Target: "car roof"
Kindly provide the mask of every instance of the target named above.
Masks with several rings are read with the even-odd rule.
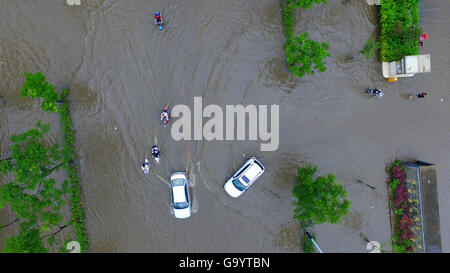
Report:
[[[244,173],[245,176],[251,181],[252,181],[257,178],[259,174],[260,174],[262,170],[257,164],[253,163]]]
[[[177,186],[173,187],[173,194],[174,202],[179,203],[187,201],[186,198],[185,191],[185,187],[183,186]]]

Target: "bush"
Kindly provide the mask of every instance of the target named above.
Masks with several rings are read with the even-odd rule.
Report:
[[[406,175],[399,161],[395,161],[389,168],[391,177],[389,185],[390,191],[390,198],[393,203],[392,208],[394,212],[393,218],[394,226],[394,236],[393,244],[394,252],[399,253],[408,253],[414,251],[412,244],[415,236],[412,230],[413,228],[413,222],[409,214],[408,191],[406,184]]]
[[[371,39],[369,39],[362,50],[359,52],[362,54],[368,59],[373,59],[375,56],[375,51],[379,49],[379,45],[375,40]]]
[[[68,108],[68,103],[65,98],[68,94],[68,90],[63,90],[60,98],[62,102],[59,108],[60,120],[63,130],[63,148],[62,152],[64,161],[67,162],[66,167],[68,174],[68,185],[70,193],[71,214],[71,218],[70,222],[73,228],[76,240],[80,243],[81,252],[85,252],[88,247],[88,240],[86,231],[84,226],[85,222],[84,210],[83,209],[81,197],[82,194],[76,167],[73,163],[75,159],[75,154],[73,146],[74,142],[74,132],[72,128],[72,123]]]
[[[418,25],[419,17],[418,6],[419,0],[382,0],[380,11],[380,19],[381,31],[380,44],[381,50],[380,52],[382,60],[388,62],[400,60],[405,56],[419,54],[418,40],[422,32]]]

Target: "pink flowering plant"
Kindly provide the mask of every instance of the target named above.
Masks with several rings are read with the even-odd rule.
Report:
[[[407,253],[414,252],[414,249],[412,245],[412,240],[415,236],[413,230],[413,221],[410,216],[409,209],[410,207],[408,201],[408,191],[406,183],[406,174],[399,162],[397,160],[389,167],[391,178],[389,184],[390,188],[390,192],[394,214],[393,218],[394,224],[394,252],[399,253]]]

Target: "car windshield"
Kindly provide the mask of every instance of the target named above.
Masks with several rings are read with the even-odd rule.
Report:
[[[174,204],[174,208],[177,209],[184,209],[188,207],[189,207],[189,206],[188,202],[175,202]]]
[[[244,191],[246,187],[242,182],[237,179],[233,179],[232,182],[233,184],[238,190],[243,191]]]

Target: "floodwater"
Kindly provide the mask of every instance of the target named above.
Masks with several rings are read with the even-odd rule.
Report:
[[[450,221],[447,216],[450,209],[450,118],[449,67],[450,47],[450,2],[446,0],[425,0],[420,4],[421,26],[429,35],[420,53],[432,53],[432,72],[389,84],[381,77],[380,63],[371,63],[358,53],[369,37],[376,37],[378,29],[377,8],[366,5],[363,0],[355,0],[345,3],[334,0],[306,11],[297,11],[297,33],[307,31],[314,40],[330,42],[331,58],[326,59],[328,71],[299,79],[286,72],[283,47],[284,39],[279,0],[158,0],[102,0],[82,1],[82,7],[69,7],[62,1],[0,0],[0,91],[5,103],[0,102],[0,144],[2,158],[8,154],[10,135],[32,127],[39,118],[57,125],[57,118],[43,114],[36,100],[20,98],[18,91],[24,79],[23,71],[42,71],[57,87],[70,87],[71,112],[76,132],[76,143],[91,252],[301,252],[299,222],[292,219],[292,187],[296,167],[308,161],[319,166],[321,175],[332,171],[347,190],[353,208],[340,225],[323,224],[313,229],[324,252],[366,252],[366,243],[362,238],[384,242],[390,237],[385,165],[395,158],[428,161],[437,165],[443,251],[450,252]],[[186,104],[193,107],[193,96],[203,96],[203,104],[234,105],[239,104],[280,105],[280,148],[274,152],[260,152],[260,141],[173,141],[169,129],[161,126],[158,116],[163,105]],[[267,168],[265,173],[241,198],[233,199],[223,191],[224,181],[252,155],[258,156]],[[175,220],[170,205],[169,173],[185,170],[189,173],[194,214],[187,220]],[[151,175],[141,174],[140,165],[154,143],[162,148],[162,163],[151,167]],[[152,24],[152,14],[161,9],[167,27],[161,32]],[[363,90],[369,87],[382,88],[386,95],[381,99],[367,96]],[[426,90],[430,96],[421,100],[409,100],[408,96]],[[5,223],[14,216],[2,209],[0,223]],[[2,246],[6,235],[14,234],[11,226],[0,234]],[[375,191],[359,183],[358,179],[376,187]]]

